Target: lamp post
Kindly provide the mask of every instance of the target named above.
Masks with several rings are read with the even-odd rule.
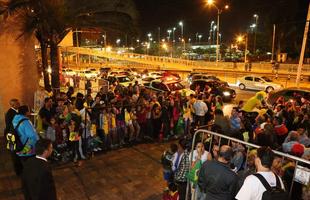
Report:
[[[168,42],[170,42],[170,37],[172,30],[170,29],[167,30],[168,36]]]
[[[257,52],[256,51],[256,38],[257,32],[258,20],[259,16],[256,14],[253,15],[253,16],[255,19],[255,26],[253,26],[255,29],[254,38],[253,53]]]
[[[209,32],[210,37],[209,35],[210,43],[210,47],[213,43],[212,40],[213,36],[212,31],[213,33],[213,27],[214,21],[212,21],[210,27],[210,32],[209,30],[210,34]]]
[[[173,35],[172,33],[173,44],[175,41],[175,32],[176,28],[174,27],[173,27],[172,31]]]
[[[183,33],[184,25],[182,21],[181,22],[180,20],[179,25],[181,28],[181,39],[183,39]]]
[[[200,44],[202,36],[203,35],[198,35],[199,40],[199,44]]]
[[[245,45],[244,60],[245,65],[247,62],[247,55],[248,41],[248,35],[247,34],[243,36],[241,35],[237,37],[237,42],[241,43],[242,42],[244,41],[245,38]]]
[[[220,50],[219,43],[219,38],[220,22],[220,14],[222,13],[222,9],[219,8],[215,5],[214,0],[207,0],[207,5],[214,6],[217,10],[217,32],[216,36],[217,34],[216,41],[216,61],[218,64],[219,58],[219,54]],[[224,9],[228,9],[230,7],[227,5],[225,5]]]
[[[117,39],[116,42],[117,46],[119,46],[121,41],[121,39]]]

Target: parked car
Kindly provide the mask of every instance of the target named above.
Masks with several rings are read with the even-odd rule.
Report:
[[[67,76],[72,76],[76,75],[76,72],[71,69],[65,68],[63,70],[62,68],[62,73]]]
[[[236,85],[242,90],[248,89],[259,90],[265,91],[269,93],[270,92],[274,90],[278,90],[284,87],[283,86],[283,85],[273,82],[272,81],[272,80],[267,77],[263,76],[250,75],[246,76],[245,76],[238,79]]]
[[[236,96],[236,91],[226,86],[227,85],[220,82],[211,80],[196,80],[190,85],[190,89],[193,90],[195,90],[199,84],[200,92],[203,92],[203,89],[204,91],[206,85],[208,85],[210,87],[211,91],[210,93],[215,95],[216,96],[221,96],[223,100],[223,101],[227,102],[232,101]]]
[[[285,101],[287,101],[291,100],[293,102],[297,102],[298,104],[301,99],[302,96],[305,100],[310,101],[310,89],[308,88],[286,88],[278,91],[272,91],[268,96],[267,100],[267,104],[271,106],[276,102],[279,97],[283,96]]]
[[[155,78],[153,77],[144,77],[146,78],[141,78],[140,81],[141,84],[144,85],[149,85],[151,81],[155,80]]]
[[[217,77],[212,75],[202,74],[195,74],[189,79],[188,80],[189,84],[191,84],[194,82],[192,81],[199,80],[211,80],[221,82],[221,83],[226,85],[227,87],[229,86],[227,82],[223,81],[222,81]]]
[[[134,84],[136,80],[131,78],[127,76],[119,75],[121,76],[108,76],[107,79],[108,80],[110,84],[112,84],[117,81],[118,81],[120,85],[127,87],[129,86],[129,84],[135,85]]]
[[[193,90],[187,89],[178,81],[169,82],[165,82],[161,80],[154,80],[149,83],[151,84],[144,86],[148,89],[153,90],[159,92],[171,92],[172,94],[176,92],[177,91],[179,92],[183,95],[188,96],[195,93]]]
[[[79,72],[79,76],[82,78],[91,79],[96,79],[98,75],[97,73],[89,70],[83,70]]]

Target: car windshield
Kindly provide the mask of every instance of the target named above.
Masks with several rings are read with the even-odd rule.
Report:
[[[184,89],[184,87],[181,83],[177,82],[173,83],[171,83],[167,84],[167,88],[168,87],[170,91],[174,91]]]
[[[267,77],[262,77],[262,79],[263,79],[267,82],[272,82],[272,80]]]

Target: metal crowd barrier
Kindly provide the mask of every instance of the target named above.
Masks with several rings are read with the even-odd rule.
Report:
[[[260,148],[260,146],[250,143],[231,137],[221,134],[206,130],[200,129],[194,133],[194,136],[192,142],[191,152],[193,152],[195,148],[195,144],[199,141],[196,141],[197,135],[201,135],[202,133],[201,142],[202,142],[206,141],[204,136],[208,134],[208,139],[210,139],[209,147],[208,151],[211,152],[212,143],[214,139],[215,136],[219,138],[218,143],[218,147],[219,145],[220,147],[222,138],[228,140],[228,145],[230,145],[231,141],[241,144],[245,145],[246,147],[246,156],[245,165],[247,168],[247,165],[249,149],[255,149]],[[292,193],[293,186],[295,181],[297,168],[298,168],[298,164],[301,163],[305,164],[310,167],[310,161],[278,151],[274,150],[273,151],[277,156],[282,157],[282,163],[284,159],[288,159],[294,162],[295,163],[295,167],[289,191],[289,197],[291,197]],[[190,188],[190,182],[191,181],[187,180],[186,200],[189,200]],[[305,167],[306,173],[310,173],[310,169]],[[193,158],[193,153],[191,153],[190,162],[191,163]],[[309,184],[309,179],[308,182]],[[196,199],[191,199],[194,200]]]

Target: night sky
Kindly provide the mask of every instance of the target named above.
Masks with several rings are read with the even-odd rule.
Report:
[[[180,28],[177,23],[181,20],[183,20],[184,26],[184,34],[186,38],[191,37],[193,41],[196,33],[203,34],[205,40],[210,27],[210,23],[212,20],[216,21],[217,12],[216,8],[208,7],[204,4],[205,0],[135,0],[139,16],[139,28],[141,37],[146,37],[146,32],[158,33],[158,27],[160,27],[162,34],[166,34],[167,29],[174,26],[178,28],[176,32],[176,36],[180,35]],[[264,26],[264,21],[268,21],[269,25],[273,19],[277,24],[277,20],[283,24],[283,20],[286,16],[287,26],[291,23],[299,23],[299,31],[303,32],[308,5],[308,0],[232,0],[228,1],[220,0],[214,0],[219,7],[224,7],[225,3],[230,6],[229,10],[222,12],[220,20],[220,32],[222,33],[224,41],[229,41],[235,38],[236,34],[243,32],[254,22],[253,14],[259,14],[259,31],[266,31],[263,29],[272,29],[272,25]]]

